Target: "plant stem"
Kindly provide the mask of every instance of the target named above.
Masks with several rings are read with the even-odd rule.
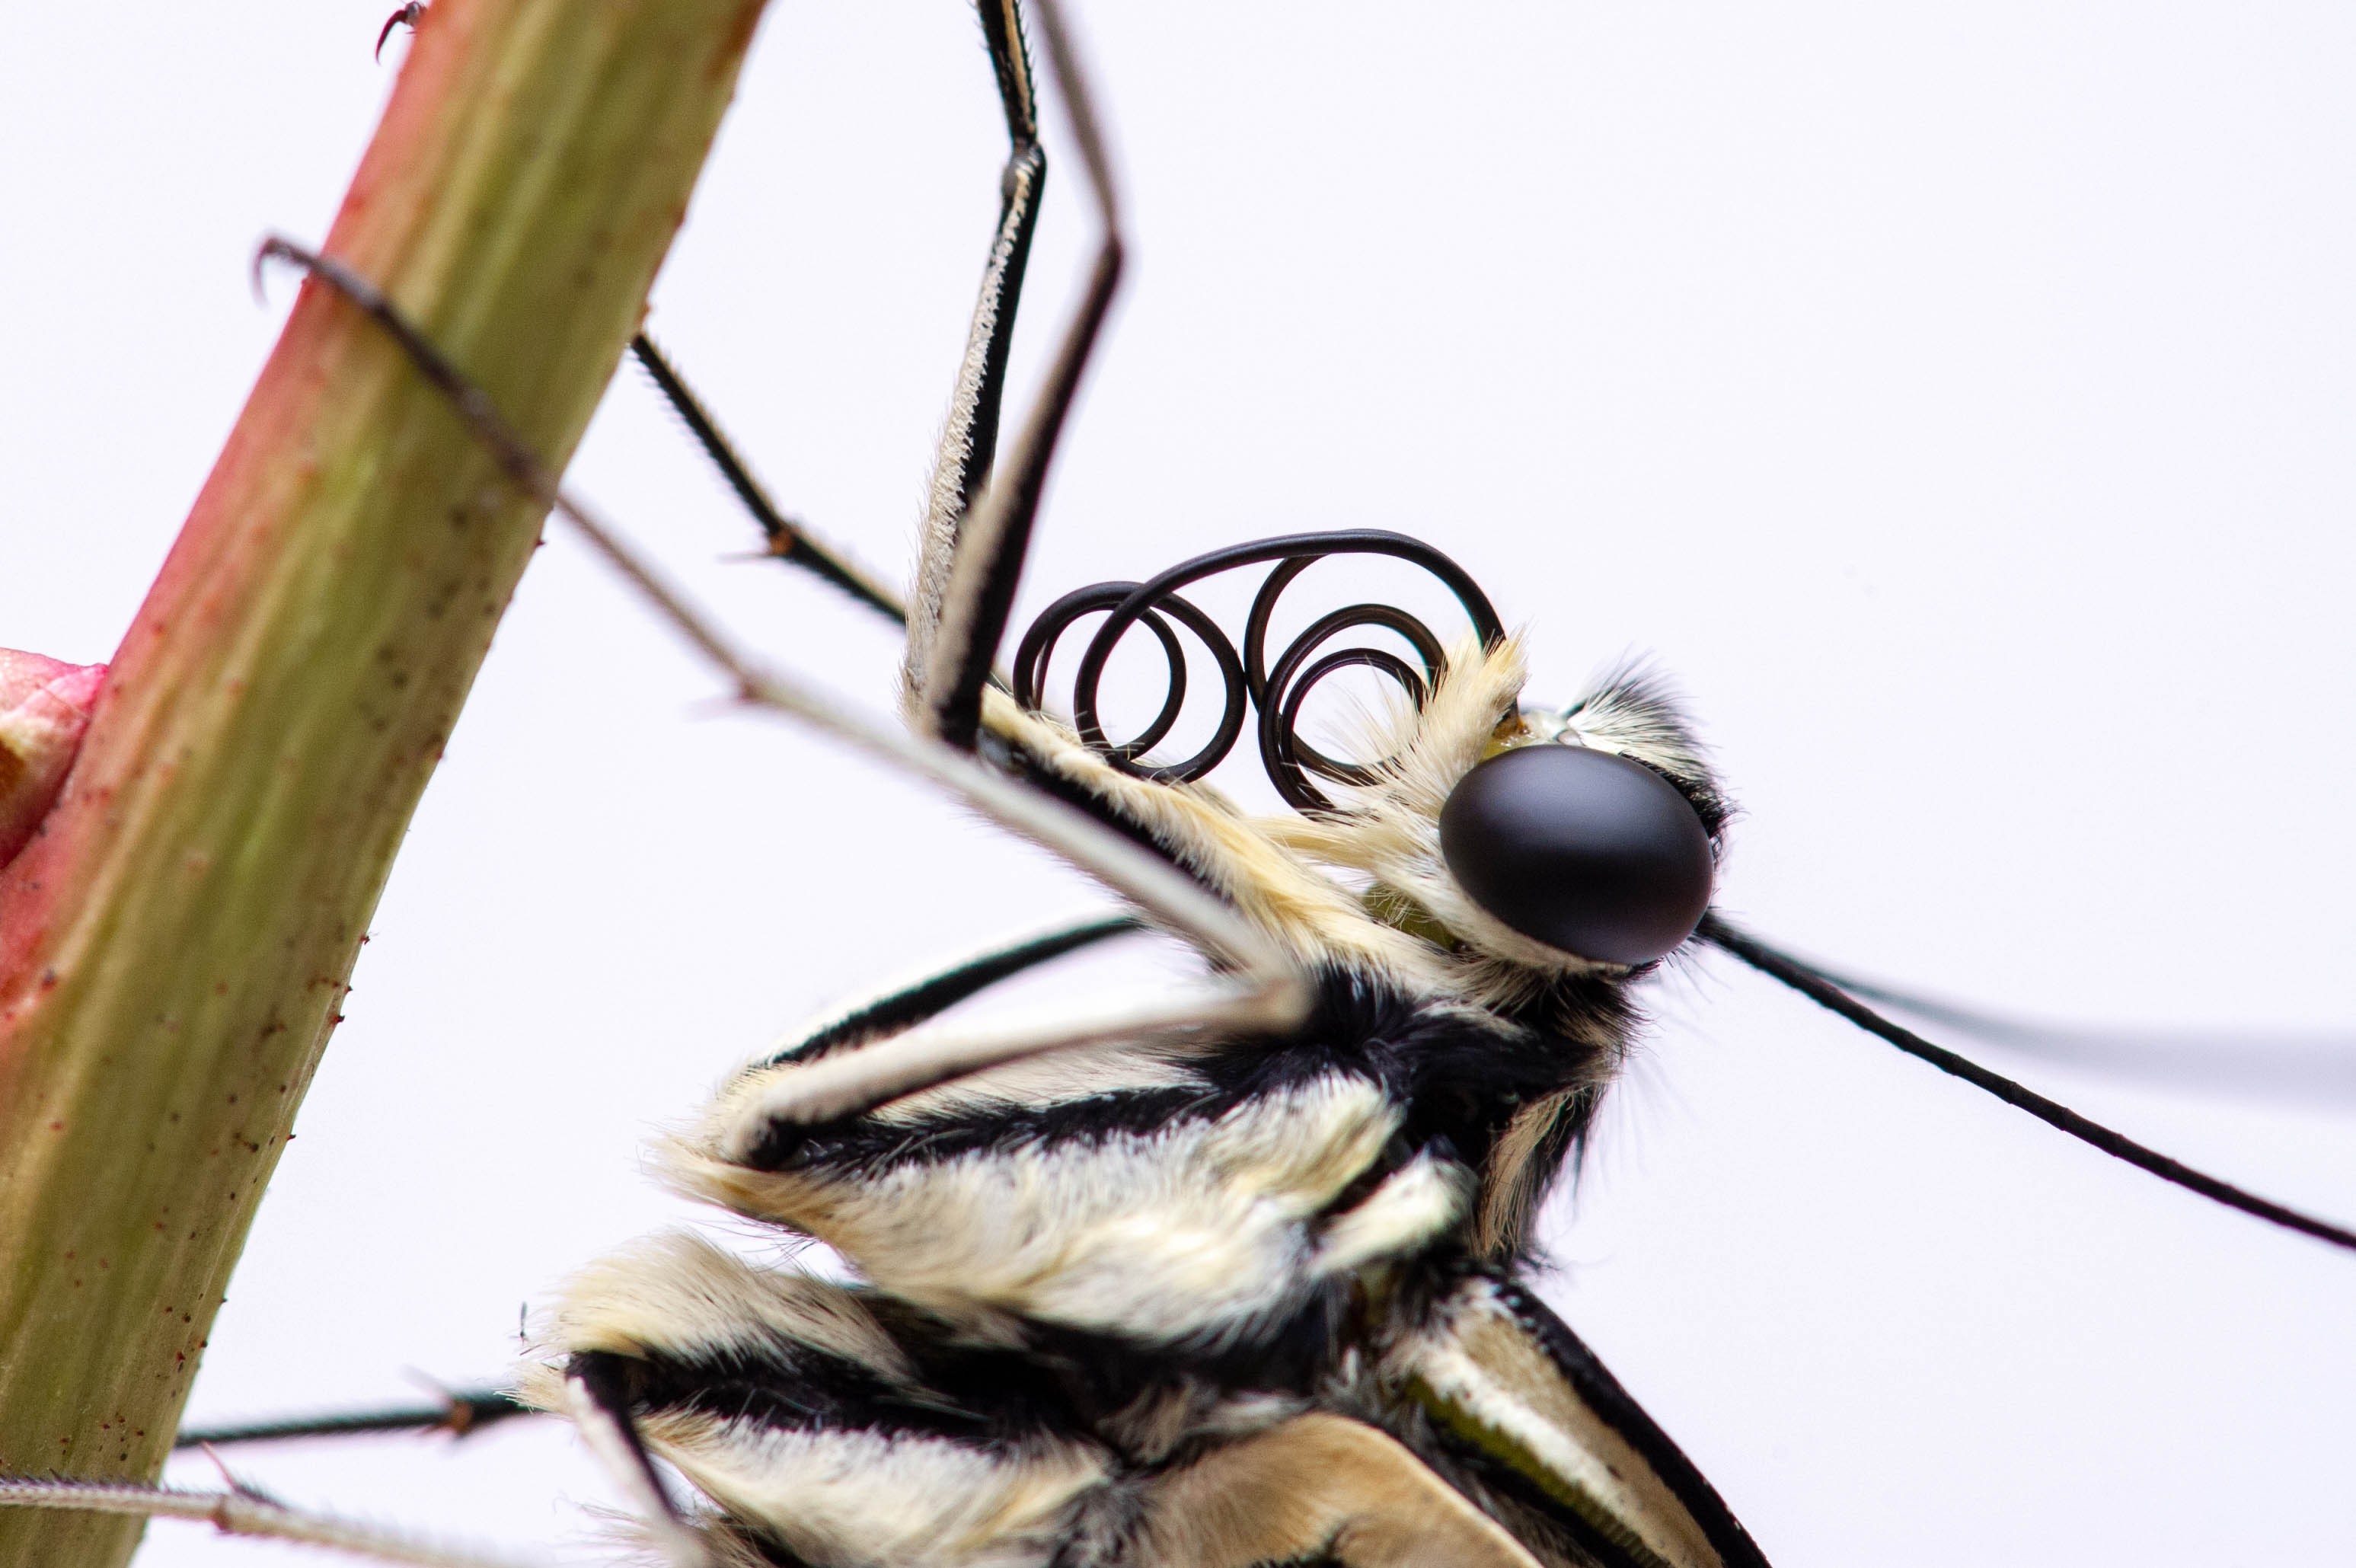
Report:
[[[60,800],[0,880],[0,1470],[147,1478],[159,1471],[228,1277],[327,1038],[396,850],[542,521],[377,328],[317,285],[307,286],[112,670]],[[536,450],[560,464],[576,444],[629,338],[731,93],[761,0],[436,0],[325,248],[381,285],[492,397]],[[136,1520],[0,1511],[0,1564],[119,1565],[137,1543]]]

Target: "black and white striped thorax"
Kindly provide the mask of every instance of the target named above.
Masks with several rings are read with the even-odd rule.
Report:
[[[1306,1018],[1284,1030],[1181,1029],[1025,1058],[941,1080],[846,1115],[811,1116],[803,1085],[893,1048],[1008,966],[994,960],[847,1013],[743,1069],[659,1154],[673,1185],[787,1236],[826,1242],[858,1273],[853,1284],[749,1264],[686,1236],[661,1239],[592,1268],[557,1310],[527,1395],[554,1403],[565,1369],[619,1391],[639,1432],[720,1507],[702,1530],[747,1563],[1136,1563],[1254,1561],[1248,1510],[1194,1541],[1191,1490],[1337,1465],[1348,1482],[1306,1487],[1339,1518],[1387,1519],[1483,1563],[1722,1564],[1753,1560],[1714,1495],[1605,1378],[1512,1279],[1529,1255],[1534,1216],[1622,1061],[1637,1020],[1628,988],[1647,968],[1550,950],[1487,916],[1457,882],[1437,832],[1439,804],[1472,769],[1516,746],[1589,746],[1627,757],[1676,789],[1714,839],[1725,811],[1674,711],[1641,681],[1615,680],[1563,713],[1523,714],[1512,639],[1455,654],[1369,768],[1314,817],[1251,821],[1201,786],[1133,778],[1044,718],[984,703],[1002,751],[1183,866],[1295,956],[1312,994]],[[1580,1432],[1565,1455],[1622,1456],[1549,1492],[1486,1455]],[[1657,1538],[1614,1544],[1626,1519],[1655,1520]]]
[[[1312,1018],[1286,1037],[1149,1042],[1018,1064],[959,1080],[835,1124],[763,1122],[742,1160],[721,1153],[776,1082],[854,1043],[825,1038],[760,1063],[726,1089],[702,1127],[669,1145],[669,1169],[695,1194],[832,1243],[894,1294],[1021,1338],[1044,1329],[1122,1341],[1161,1361],[1197,1355],[1259,1368],[1309,1320],[1331,1325],[1361,1269],[1446,1253],[1510,1257],[1526,1243],[1519,1223],[1500,1229],[1496,1215],[1526,1216],[1579,1130],[1619,1049],[1628,1015],[1617,988],[1585,978],[1556,983],[1521,1022],[1452,1000],[1412,995],[1381,974],[1336,964],[1318,971]],[[1586,1026],[1569,1034],[1548,1015],[1577,1007]]]
[[[657,1239],[594,1267],[572,1286],[527,1391],[553,1403],[560,1374],[594,1372],[622,1391],[640,1433],[720,1507],[700,1527],[728,1557],[769,1564],[1190,1563],[1193,1549],[1171,1543],[1172,1488],[1201,1483],[1246,1443],[1333,1436],[1372,1490],[1445,1477],[1469,1530],[1501,1529],[1559,1564],[1742,1563],[1745,1541],[1708,1487],[1512,1275],[1527,1237],[1483,1231],[1483,1214],[1528,1214],[1582,1125],[1632,1021],[1618,983],[1590,975],[1556,982],[1513,1016],[1401,989],[1384,976],[1337,964],[1320,971],[1311,1020],[1285,1036],[1136,1045],[1008,1066],[837,1123],[767,1129],[738,1161],[722,1153],[777,1078],[891,1037],[827,1027],[744,1070],[663,1154],[673,1180],[751,1219],[833,1244],[864,1276],[854,1284],[753,1264],[684,1234]],[[1617,1444],[1617,1493],[1591,1520],[1489,1456],[1500,1443],[1562,1442],[1567,1420],[1588,1451]],[[1697,1542],[1687,1556],[1616,1547],[1608,1531],[1645,1509]],[[1535,1367],[1553,1404],[1531,1413]]]
[[[1296,954],[1313,1001],[1300,1025],[1272,1035],[1190,1030],[1052,1053],[958,1077],[844,1118],[812,1120],[798,1089],[861,1055],[889,1048],[906,1019],[872,1012],[819,1030],[743,1071],[664,1156],[673,1180],[695,1196],[830,1243],[879,1287],[977,1331],[1027,1343],[1048,1332],[1096,1336],[1159,1359],[1203,1357],[1265,1366],[1269,1349],[1327,1331],[1365,1271],[1450,1255],[1504,1264],[1526,1255],[1536,1209],[1623,1059],[1635,1019],[1628,985],[1644,969],[1547,950],[1484,913],[1459,885],[1437,832],[1438,805],[1464,777],[1503,752],[1501,713],[1529,749],[1606,746],[1691,793],[1693,816],[1716,829],[1724,813],[1672,708],[1639,682],[1614,681],[1566,714],[1521,715],[1517,652],[1510,639],[1447,662],[1424,704],[1398,715],[1385,757],[1316,818],[1248,821],[1199,786],[1137,779],[1030,714],[1010,736],[1206,884]]]

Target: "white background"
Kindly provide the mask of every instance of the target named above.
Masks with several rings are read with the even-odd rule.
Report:
[[[1742,806],[1722,901],[1767,933],[1850,967],[2062,1019],[2259,1032],[2351,1032],[2351,504],[2356,504],[2356,14],[2334,4],[1090,5],[1082,16],[1130,182],[1136,268],[1051,491],[1024,602],[1269,532],[1374,524],[1422,533],[1462,560],[1533,638],[1536,693],[1561,695],[1631,649],[1679,676]],[[2103,1159],[1713,960],[1655,989],[1662,1026],[1605,1118],[1587,1177],[1553,1210],[1551,1297],[1720,1487],[1779,1565],[2340,1561],[2356,1521],[2356,1259],[2233,1217]],[[713,682],[560,533],[527,577],[384,900],[350,1004],[223,1310],[190,1413],[207,1420],[408,1398],[407,1368],[460,1382],[499,1376],[518,1316],[570,1268],[673,1213],[637,1168],[640,1139],[792,1021],[851,990],[1082,907],[1091,892],[933,799],[769,722],[713,714]],[[254,306],[243,267],[264,231],[322,236],[403,49],[368,59],[385,0],[87,8],[0,3],[0,277],[11,312],[0,382],[0,644],[101,660],[127,623],[274,335],[291,288]],[[995,202],[998,124],[971,17],[948,0],[777,5],[656,302],[655,325],[786,501],[898,578]],[[776,568],[719,564],[751,537],[634,372],[621,375],[573,475],[775,656],[883,709],[894,651],[879,626]],[[239,1462],[287,1496],[517,1545],[578,1541],[600,1483],[561,1430],[242,1453]],[[2356,1095],[2269,1099],[2049,1069],[1990,1052],[2074,1105],[2262,1192],[2356,1220]],[[1052,186],[1018,368],[1033,364],[1087,238],[1069,157]],[[152,1530],[145,1568],[266,1557],[168,1523]]]

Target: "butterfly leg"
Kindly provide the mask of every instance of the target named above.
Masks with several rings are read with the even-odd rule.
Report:
[[[1071,313],[1040,392],[1025,416],[1004,466],[993,464],[1007,349],[1045,170],[1037,141],[1036,94],[1017,0],[982,0],[981,12],[1013,145],[1005,171],[1001,224],[985,273],[932,482],[910,613],[904,679],[908,718],[917,733],[969,751],[982,722],[982,701],[1018,583],[1046,471],[1119,281],[1124,255],[1116,193],[1088,84],[1078,69],[1056,0],[1033,0],[1041,35],[1072,121],[1099,222],[1099,238],[1081,299]]]
[[[239,1484],[219,1491],[194,1491],[133,1481],[112,1482],[48,1477],[0,1476],[0,1508],[27,1507],[152,1518],[177,1518],[208,1522],[221,1533],[311,1545],[355,1557],[425,1568],[529,1568],[514,1559],[487,1555],[376,1525],[291,1507]]]
[[[630,350],[766,538],[766,554],[812,573],[867,607],[903,624],[907,616],[897,596],[864,571],[848,553],[816,535],[807,524],[782,512],[671,360],[642,331],[631,340]]]
[[[1001,205],[928,489],[915,615],[846,557],[776,506],[669,358],[643,332],[633,339],[630,349],[767,538],[769,553],[814,573],[870,607],[910,626],[909,684],[915,690],[934,644],[960,529],[991,474],[997,446],[1009,349],[1046,171],[1039,139],[1035,89],[1018,0],[980,0],[980,14],[1011,144],[1001,176]],[[1031,505],[1023,508],[1019,532],[1026,533],[1044,454],[1028,465]],[[1022,552],[1018,541],[1006,585],[1009,596]],[[977,681],[988,676],[991,650],[982,650]],[[963,733],[970,745],[971,719]]]
[[[631,350],[766,536],[771,553],[812,572],[909,629],[903,673],[910,719],[920,731],[970,750],[982,720],[982,702],[1022,567],[1045,470],[1119,277],[1122,250],[1108,169],[1085,82],[1078,79],[1055,11],[1043,12],[1051,53],[1065,81],[1104,228],[1090,274],[1044,388],[1026,420],[1001,484],[993,484],[1010,347],[1047,168],[1039,136],[1036,87],[1019,0],[980,0],[979,9],[1011,144],[1001,175],[1001,205],[932,471],[912,605],[905,607],[847,558],[778,509],[675,365],[643,332],[632,340]]]
[[[937,784],[998,823],[1045,847],[1136,906],[1149,919],[1190,940],[1226,967],[1220,976],[1160,999],[1122,1002],[1026,1026],[927,1026],[808,1075],[779,1117],[813,1122],[835,1118],[1007,1060],[1107,1041],[1212,1029],[1250,1034],[1291,1028],[1305,1015],[1311,1000],[1305,979],[1282,944],[1165,858],[1053,797],[938,741],[878,725],[809,686],[758,665],[607,526],[565,492],[484,391],[466,377],[374,285],[337,262],[273,238],[257,260],[291,262],[368,315],[399,344],[417,370],[440,390],[514,482],[566,519],[687,639],[731,678],[743,700],[799,719],[875,758]]]
[[[1123,1003],[1035,1025],[920,1028],[797,1077],[771,1120],[823,1122],[1011,1059],[1092,1044],[1208,1028],[1249,1032],[1290,1027],[1308,1007],[1307,987],[1283,947],[1170,861],[1037,789],[970,761],[991,660],[1013,593],[1045,469],[1120,274],[1122,251],[1114,188],[1087,83],[1077,68],[1055,0],[1034,0],[1044,42],[1073,120],[1103,230],[1087,286],[1007,462],[969,507],[955,504],[992,467],[979,437],[993,435],[1005,353],[1005,333],[1038,197],[1035,97],[1016,0],[988,0],[983,18],[1013,141],[1006,208],[972,335],[920,560],[906,670],[912,737],[890,736],[810,690],[756,668],[612,532],[559,490],[555,478],[506,427],[496,408],[363,278],[278,241],[264,254],[295,262],[366,309],[445,392],[513,478],[573,522],[686,636],[731,674],[746,700],[791,714],[950,789],[995,821],[1052,850],[1226,965],[1226,976],[1162,999]]]
[[[638,1510],[642,1528],[669,1568],[712,1568],[712,1559],[700,1535],[690,1526],[656,1467],[640,1434],[631,1405],[629,1371],[623,1359],[593,1351],[574,1357],[566,1373],[564,1412],[607,1474]]]

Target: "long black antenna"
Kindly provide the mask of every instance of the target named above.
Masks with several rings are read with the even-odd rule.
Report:
[[[1825,980],[1865,1002],[1966,1037],[2084,1070],[2252,1098],[2294,1101],[2307,1108],[2329,1101],[2344,1107],[2356,1103],[2356,1036],[2346,1032],[2269,1033],[2241,1030],[2095,1026],[2056,1023],[2008,1014],[1857,975],[1810,961],[1801,961]]]
[[[2232,1208],[2347,1250],[2356,1251],[2355,1232],[2288,1208],[2191,1168],[1903,1028],[1857,1000],[1821,971],[1743,932],[1713,913],[1706,916],[1697,932],[1702,939],[1880,1038],[2115,1158]]]

